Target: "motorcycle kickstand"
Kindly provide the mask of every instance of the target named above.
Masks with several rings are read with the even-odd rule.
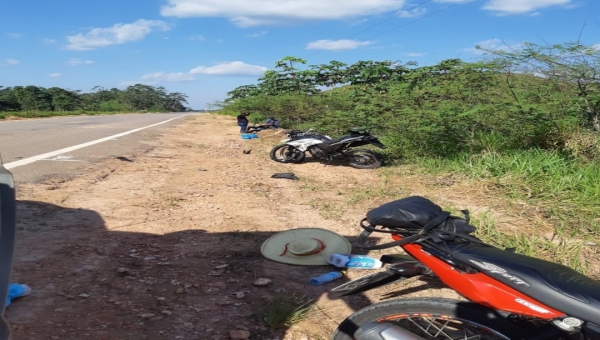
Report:
[[[324,167],[325,167],[334,159],[330,157],[330,159],[329,157],[327,161],[324,165]]]

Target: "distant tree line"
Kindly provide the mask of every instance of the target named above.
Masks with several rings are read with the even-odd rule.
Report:
[[[142,111],[165,112],[181,112],[189,110],[186,94],[176,92],[169,92],[162,86],[156,87],[140,84],[127,87],[124,91],[116,88],[106,89],[99,86],[94,87],[91,92],[83,93],[78,90],[72,90],[55,87],[47,88],[35,86],[22,86],[6,87],[0,86],[0,112],[64,112],[79,111],[102,112],[121,112]]]

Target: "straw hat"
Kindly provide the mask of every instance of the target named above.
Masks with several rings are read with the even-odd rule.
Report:
[[[298,228],[279,233],[272,236],[264,242],[261,248],[261,252],[263,256],[271,260],[288,264],[303,265],[328,265],[327,259],[329,255],[338,253],[345,254],[351,253],[351,245],[348,240],[342,236],[328,230],[316,228]]]

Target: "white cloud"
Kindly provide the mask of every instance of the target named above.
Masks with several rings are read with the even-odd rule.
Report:
[[[239,61],[235,61],[231,62],[224,62],[210,67],[204,66],[199,66],[189,71],[190,74],[217,75],[232,76],[258,76],[263,74],[268,69],[265,67],[255,65],[247,64],[243,62]]]
[[[68,60],[67,63],[68,64],[72,66],[85,65],[89,65],[94,63],[94,61],[90,60],[84,60],[77,58],[72,58]]]
[[[417,17],[422,15],[426,13],[427,10],[424,8],[414,8],[416,9],[408,10],[403,10],[398,13],[398,17],[404,18],[408,18]]]
[[[487,0],[483,7],[484,10],[488,10],[498,12],[499,15],[523,14],[536,15],[540,15],[536,10],[548,7],[561,5],[567,8],[573,8],[577,6],[572,3],[574,0]],[[460,4],[475,1],[473,0],[434,0],[434,2],[441,3],[445,3]]]
[[[568,5],[572,0],[490,0],[484,5],[483,9],[497,12],[502,15],[523,14],[534,12],[539,9],[552,6],[563,5]]]
[[[351,50],[356,48],[373,44],[373,42],[369,41],[359,41],[353,40],[344,39],[340,40],[318,40],[307,44],[306,49],[311,50],[329,50],[334,51]]]
[[[379,14],[401,9],[405,4],[407,0],[371,0],[367,1],[361,0],[298,0],[292,1],[270,0],[230,0],[226,1],[212,0],[167,0],[168,4],[161,8],[161,15],[171,17],[225,17],[237,25],[243,27],[266,25],[285,24],[291,21],[312,20],[335,20],[369,16],[375,14]]]
[[[171,82],[183,82],[195,80],[195,75],[224,76],[257,76],[261,75],[268,69],[265,67],[249,64],[239,61],[232,62],[223,62],[210,67],[204,66],[199,66],[187,72],[177,72],[171,73],[159,72],[155,72],[142,75],[137,81],[124,81],[119,84],[122,86],[128,86],[138,84],[154,85],[158,83]]]
[[[591,46],[591,48],[596,50],[600,50],[600,43],[596,44],[595,44]]]
[[[9,58],[7,59],[6,60],[6,64],[11,65],[15,65],[20,63],[20,61],[15,59]]]
[[[409,52],[404,54],[407,56],[412,57],[418,57],[423,56],[427,53],[413,52]]]
[[[43,43],[48,44],[52,44],[56,43],[56,40],[54,39],[42,39]]]
[[[201,35],[196,35],[191,37],[190,36],[189,40],[198,41],[205,41],[205,37]]]
[[[60,73],[53,73],[48,76],[50,77],[54,77],[52,78],[60,77],[63,75]]]
[[[249,37],[256,38],[261,37],[269,33],[269,31],[262,31],[249,35],[246,36]]]
[[[194,76],[189,73],[179,72],[175,73],[153,72],[155,73],[150,73],[142,75],[143,76],[139,79],[145,83],[173,82],[181,82],[190,81],[194,80]]]
[[[7,37],[15,39],[23,37],[25,35],[22,33],[7,33],[6,35]]]
[[[124,24],[120,23],[107,28],[93,28],[88,32],[66,37],[69,43],[66,48],[70,50],[91,50],[96,48],[136,41],[142,39],[154,30],[159,30],[166,31],[170,29],[169,25],[163,21],[155,20],[149,20],[141,19],[132,23]]]

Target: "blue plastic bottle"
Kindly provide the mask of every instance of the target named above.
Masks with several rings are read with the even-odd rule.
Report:
[[[342,277],[344,273],[342,272],[334,271],[315,277],[311,278],[309,281],[310,284],[317,286],[329,282],[336,280]]]
[[[328,259],[328,263],[329,263],[337,267],[344,268],[369,269],[375,269],[380,268],[384,265],[382,262],[376,259],[366,256],[362,255],[342,254],[331,254]]]
[[[11,303],[12,300],[16,298],[28,295],[31,293],[31,289],[28,285],[24,284],[20,284],[14,283],[9,285],[9,289],[5,303],[5,307],[8,307]]]

